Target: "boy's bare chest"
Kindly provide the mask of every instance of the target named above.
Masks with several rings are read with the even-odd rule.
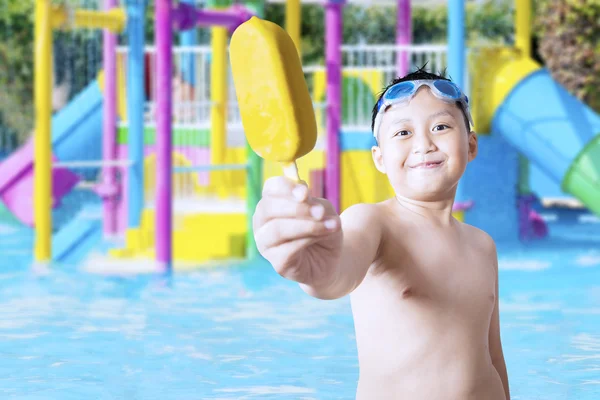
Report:
[[[454,311],[469,318],[485,318],[491,314],[495,299],[495,277],[494,262],[486,252],[469,243],[462,242],[456,238],[443,237],[434,234],[424,235],[417,234],[409,238],[403,238],[402,242],[389,241],[382,255],[381,263],[378,267],[381,273],[375,273],[377,280],[385,279],[379,283],[393,294],[399,296],[399,300],[407,305],[412,304],[419,307],[432,307],[439,310]]]

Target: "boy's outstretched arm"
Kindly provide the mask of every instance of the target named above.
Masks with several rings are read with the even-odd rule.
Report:
[[[503,385],[506,397],[506,400],[510,400],[510,395],[508,377],[501,341],[500,332],[499,309],[499,294],[498,271],[498,259],[495,245],[492,240],[492,256],[494,261],[495,275],[495,303],[490,325],[489,334],[489,349],[492,362],[500,377]]]
[[[367,273],[370,266],[375,259],[380,245],[382,234],[381,222],[375,205],[369,204],[357,204],[348,208],[340,215],[343,238],[340,261],[336,267],[336,279],[325,287],[317,287],[300,284],[301,288],[309,295],[323,299],[338,299],[352,292],[363,280]]]

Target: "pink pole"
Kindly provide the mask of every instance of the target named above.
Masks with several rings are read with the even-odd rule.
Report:
[[[208,27],[213,26],[221,26],[226,27],[232,32],[241,24],[252,17],[253,13],[245,7],[240,5],[235,5],[230,7],[226,10],[215,10],[197,9],[194,5],[180,2],[172,14],[175,30],[185,31],[198,26]]]
[[[171,0],[156,0],[155,38],[157,53],[157,114],[156,185],[156,204],[155,213],[156,221],[155,225],[156,231],[156,260],[159,268],[164,271],[170,271],[172,264],[172,188],[171,184],[172,160],[171,122],[172,118],[172,60],[171,56],[172,50],[172,31],[171,27],[172,15]]]
[[[397,76],[405,76],[409,71],[409,55],[407,51],[398,49],[399,46],[405,46],[411,44],[412,40],[411,11],[411,0],[398,0],[397,11],[396,41],[397,49]]]
[[[341,75],[342,61],[341,53],[343,18],[342,11],[345,0],[329,0],[325,6],[325,20],[326,32],[325,37],[326,45],[325,52],[327,81],[326,86],[326,92],[327,104],[326,108],[327,156],[325,176],[325,191],[326,197],[332,204],[338,213],[340,212],[340,146],[339,142],[341,127],[341,97],[342,91],[341,87],[342,79]]]
[[[224,11],[202,10],[197,12],[197,17],[196,21],[199,26],[226,26],[232,29],[238,26],[246,20],[248,19],[247,14],[242,14],[240,9],[234,9],[229,11]]]
[[[117,100],[116,85],[116,58],[117,36],[108,30],[104,30],[103,35],[103,64],[105,76],[105,95],[103,111],[103,140],[102,145],[103,157],[103,161],[112,161],[117,159],[116,126],[117,119],[116,110]],[[114,235],[117,231],[117,205],[116,196],[108,194],[103,196],[103,226],[105,235]],[[116,188],[116,167],[103,167],[102,172],[102,187],[110,192]],[[118,0],[104,0],[104,8],[108,10],[118,5]]]

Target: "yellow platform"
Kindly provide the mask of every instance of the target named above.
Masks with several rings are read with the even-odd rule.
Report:
[[[175,215],[173,221],[173,259],[175,263],[196,264],[211,261],[245,257],[246,223],[246,212],[203,212]],[[121,249],[112,249],[109,254],[115,259],[141,258],[154,259],[155,237],[155,215],[154,210],[144,210],[140,229],[128,231],[126,237],[126,246]]]

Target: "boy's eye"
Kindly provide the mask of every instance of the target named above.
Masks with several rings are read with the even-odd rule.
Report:
[[[406,136],[410,134],[410,132],[406,130],[401,130],[397,132],[396,132],[394,136]]]
[[[434,131],[439,131],[444,130],[449,128],[449,126],[444,124],[439,124],[434,127]]]

